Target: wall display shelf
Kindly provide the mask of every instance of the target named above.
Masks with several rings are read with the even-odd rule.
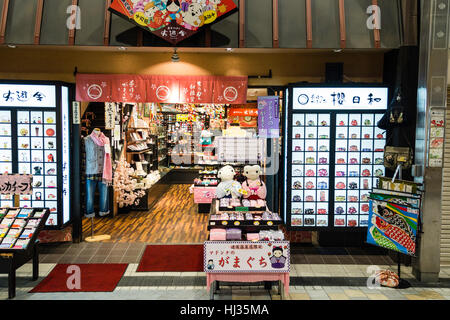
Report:
[[[387,88],[356,86],[354,87],[331,88],[323,87],[295,87],[289,89],[290,99],[285,117],[285,140],[284,153],[285,181],[284,216],[289,227],[306,230],[361,230],[368,227],[369,209],[369,193],[376,185],[378,177],[384,176],[383,155],[386,135],[384,130],[378,128],[377,124],[384,114],[387,104]],[[317,103],[312,97],[319,99]]]

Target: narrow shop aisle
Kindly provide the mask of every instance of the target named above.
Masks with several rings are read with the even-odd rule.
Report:
[[[122,242],[169,243],[203,243],[207,238],[207,215],[198,213],[197,208],[193,200],[193,196],[189,192],[190,185],[186,184],[171,185],[168,189],[150,211],[134,211],[127,214],[119,214],[113,218],[95,218],[95,235],[106,234],[112,236],[108,242]],[[90,236],[91,232],[89,219],[83,219],[83,238]]]

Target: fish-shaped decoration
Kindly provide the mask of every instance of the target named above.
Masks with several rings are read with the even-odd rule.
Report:
[[[374,216],[375,224],[385,235],[387,237],[398,243],[402,246],[406,248],[409,253],[415,253],[415,249],[416,245],[415,243],[407,233],[398,227],[390,224],[385,221],[379,217]]]
[[[391,241],[382,235],[382,234],[378,229],[373,226],[370,229],[370,233],[377,244],[380,246],[391,250],[398,251],[398,249],[396,245]]]

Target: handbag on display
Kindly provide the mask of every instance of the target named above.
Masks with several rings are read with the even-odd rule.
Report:
[[[387,168],[395,170],[400,163],[403,169],[407,169],[411,168],[413,159],[413,153],[411,147],[402,147],[386,146],[384,149],[384,157],[383,155],[384,160],[383,165]]]

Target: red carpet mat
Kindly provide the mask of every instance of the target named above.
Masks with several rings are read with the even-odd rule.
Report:
[[[125,272],[128,265],[126,264],[57,264],[47,277],[38,284],[30,293],[49,292],[110,292],[114,290]]]
[[[203,271],[203,245],[148,245],[144,252],[136,272],[199,272]]]

